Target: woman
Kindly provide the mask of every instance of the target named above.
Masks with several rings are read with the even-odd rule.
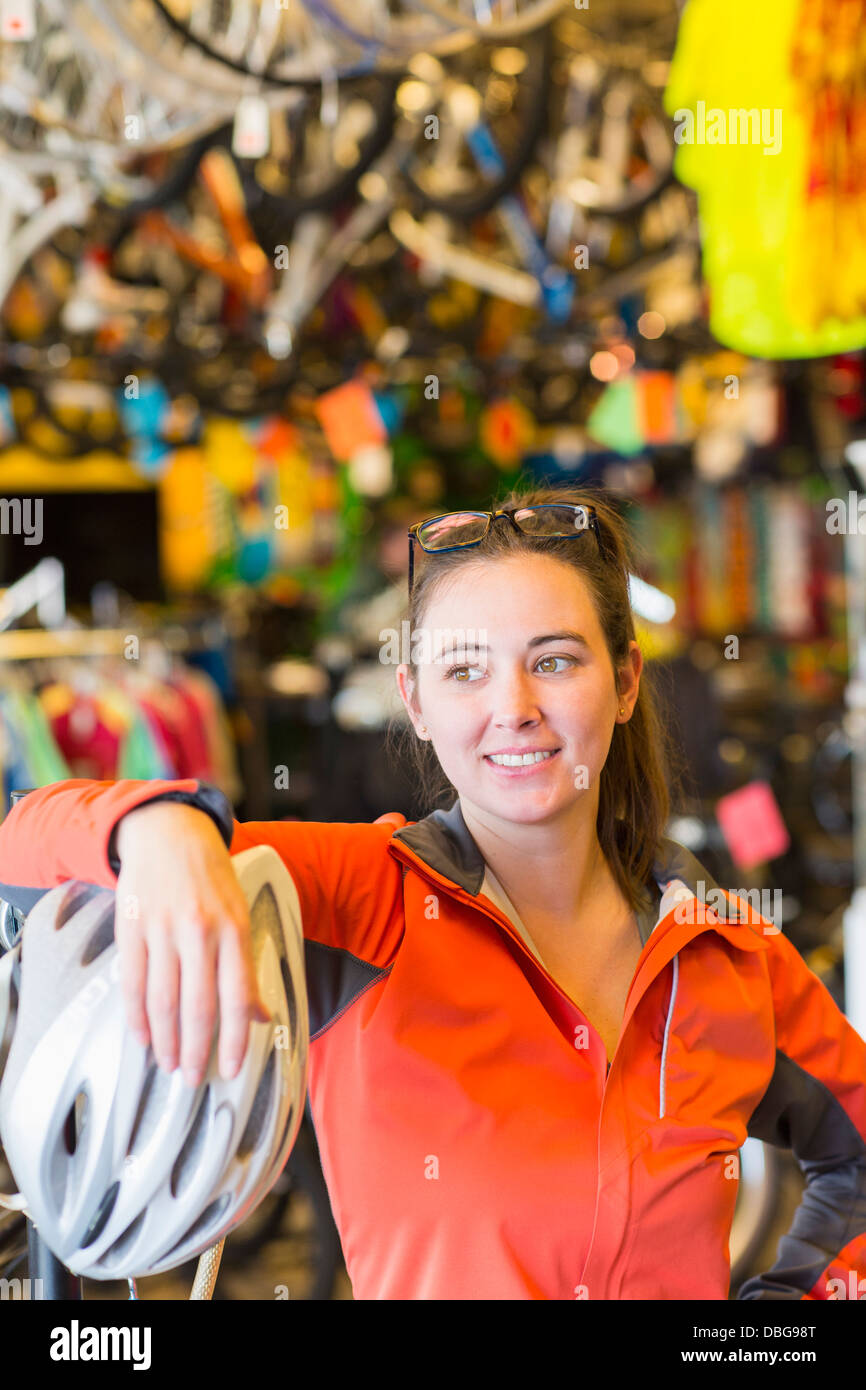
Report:
[[[866,1045],[778,929],[725,895],[730,912],[703,907],[711,879],[684,849],[663,837],[667,810],[664,745],[631,620],[625,526],[601,495],[559,488],[512,495],[494,515],[435,518],[410,534],[411,648],[396,665],[397,684],[418,741],[432,747],[457,799],[413,824],[397,812],[373,824],[236,823],[220,794],[191,782],[67,782],[32,792],[9,814],[0,835],[1,894],[20,903],[70,876],[115,886],[123,985],[130,1023],[167,1071],[179,1064],[194,1083],[207,1067],[218,999],[220,1069],[231,1076],[241,1064],[249,1018],[262,1015],[247,957],[247,922],[229,856],[260,842],[274,845],[294,878],[301,901],[311,1015],[310,1099],[328,1187],[356,1299],[725,1299],[729,1290],[728,1240],[736,1199],[739,1149],[749,1134],[795,1149],[809,1189],[772,1271],[742,1289],[744,1298],[829,1298],[832,1277],[866,1271]],[[415,542],[424,560],[412,587]]]

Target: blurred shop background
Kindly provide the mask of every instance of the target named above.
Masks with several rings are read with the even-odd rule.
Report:
[[[668,833],[691,849],[720,884],[775,892],[783,928],[862,1032],[866,978],[862,788],[866,565],[858,504],[866,461],[865,57],[850,37],[866,20],[866,0],[780,0],[764,8],[734,0],[509,0],[371,0],[364,7],[341,0],[0,0],[0,815],[12,791],[71,777],[197,777],[222,787],[240,819],[370,820],[387,811],[426,814],[409,768],[384,756],[385,729],[401,712],[379,636],[404,618],[408,524],[456,508],[479,507],[519,478],[601,484],[615,491],[641,549],[633,600],[643,649],[662,673],[689,771]],[[351,1298],[309,1120],[276,1190],[227,1242],[216,1298]],[[792,1157],[748,1141],[732,1242],[733,1286],[771,1262],[803,1187]],[[9,1273],[24,1259],[20,1217],[0,1220],[0,1262]],[[141,1282],[139,1297],[187,1297],[192,1270]]]

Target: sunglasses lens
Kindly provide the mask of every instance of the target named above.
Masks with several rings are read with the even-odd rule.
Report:
[[[429,522],[419,529],[417,536],[422,548],[428,551],[451,548],[470,542],[479,540],[483,537],[487,524],[487,514],[471,512],[457,512]]]
[[[522,508],[515,511],[514,518],[524,532],[533,535],[552,537],[557,536],[570,536],[577,532],[588,529],[590,522],[590,516],[586,508],[582,506],[577,507],[552,505],[535,508]]]

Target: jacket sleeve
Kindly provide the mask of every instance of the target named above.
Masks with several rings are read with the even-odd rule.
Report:
[[[74,879],[114,888],[119,864],[114,848],[114,833],[123,815],[148,801],[169,800],[198,807],[212,816],[228,846],[234,829],[231,808],[223,792],[195,780],[137,780],[103,781],[84,779],[69,779],[32,790],[10,810],[0,826],[0,898],[27,913],[43,893],[61,882]]]
[[[284,862],[297,889],[301,910],[312,1035],[323,1030],[391,966],[403,933],[402,868],[387,848],[394,826],[387,821],[369,824],[286,821],[240,823],[234,820],[228,800],[219,790],[196,781],[124,780],[113,782],[72,779],[29,792],[9,813],[0,827],[0,897],[26,913],[50,887],[72,878],[114,888],[120,864],[114,851],[115,830],[125,813],[149,802],[167,799],[195,806],[212,815],[232,856],[261,843],[272,846]]]
[[[748,1135],[793,1151],[806,1183],[791,1226],[778,1244],[776,1261],[769,1271],[745,1281],[737,1297],[744,1300],[835,1300],[866,1294],[866,1043],[838,1007],[829,992],[782,933],[773,936],[768,954],[776,1027],[776,1062],[771,1082],[750,1120]]]

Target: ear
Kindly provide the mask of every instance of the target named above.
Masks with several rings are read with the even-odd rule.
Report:
[[[396,680],[398,692],[410,719],[417,732],[419,725],[423,722],[421,712],[417,702],[417,686],[408,663],[400,663],[396,668]]]
[[[617,668],[617,691],[618,701],[617,710],[621,705],[625,711],[621,718],[624,723],[631,717],[638,696],[640,677],[643,666],[643,657],[637,642],[632,640],[629,645],[628,658],[624,664]]]

